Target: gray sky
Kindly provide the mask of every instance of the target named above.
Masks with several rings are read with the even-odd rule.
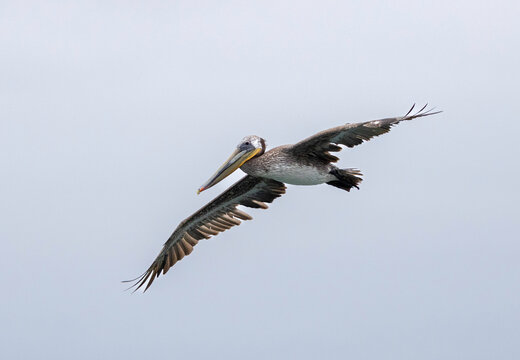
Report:
[[[360,1],[240,1],[56,2],[0,2],[0,196],[1,238],[0,355],[2,359],[188,358],[265,359],[518,359],[520,355],[520,282],[518,131],[520,8],[517,1],[364,2]],[[255,219],[201,244],[145,294],[130,294],[119,281],[137,276],[147,268],[177,224],[232,183],[233,178],[196,197],[196,189],[214,172],[245,134],[264,136],[270,146],[292,143],[321,130],[342,124],[404,114],[413,102],[433,104],[445,113],[399,125],[389,134],[342,153],[341,167],[359,167],[365,176],[360,190],[348,193],[329,186],[292,187],[266,211],[250,210]]]

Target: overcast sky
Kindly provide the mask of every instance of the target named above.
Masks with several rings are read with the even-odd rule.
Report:
[[[451,1],[410,1],[148,1],[0,2],[0,238],[1,242],[0,355],[2,359],[448,359],[520,359],[519,132],[520,4],[516,1]],[[249,210],[255,219],[203,243],[143,294],[126,292],[120,281],[138,276],[149,266],[176,225],[240,177],[239,173],[197,197],[196,190],[217,169],[244,135],[257,134],[271,146],[296,142],[318,131],[341,124],[401,115],[414,103],[427,103],[445,112],[399,125],[390,133],[341,153],[340,167],[359,167],[365,176],[360,190],[348,192],[326,185],[307,187],[293,186],[267,210]]]

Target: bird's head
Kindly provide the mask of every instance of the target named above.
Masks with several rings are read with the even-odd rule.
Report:
[[[243,138],[229,158],[204,185],[199,188],[197,192],[198,194],[203,191],[213,186],[232,173],[246,162],[255,157],[262,155],[265,151],[265,140],[255,135],[251,135]]]

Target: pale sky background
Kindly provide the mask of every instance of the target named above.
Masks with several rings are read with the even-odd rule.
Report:
[[[0,1],[0,236],[1,242],[0,359],[520,359],[520,305],[519,162],[520,6],[518,1],[450,1],[145,1]],[[218,168],[245,134],[264,136],[270,146],[292,143],[321,130],[342,124],[404,114],[413,103],[434,105],[444,113],[399,125],[390,133],[341,154],[340,166],[361,168],[365,178],[360,190],[348,193],[330,186],[292,187],[266,211],[250,210],[255,219],[198,245],[192,254],[155,282],[149,292],[131,294],[120,281],[137,276],[147,268],[177,224],[232,183],[237,176],[197,196],[196,189]]]

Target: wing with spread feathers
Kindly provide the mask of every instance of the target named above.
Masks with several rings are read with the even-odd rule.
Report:
[[[351,148],[376,136],[389,132],[391,127],[403,121],[436,114],[441,111],[434,112],[433,109],[425,111],[427,104],[417,112],[412,114],[415,104],[404,116],[343,125],[320,132],[293,145],[290,149],[296,156],[305,156],[319,159],[326,162],[335,162],[340,160],[329,152],[337,152],[341,150],[340,144]]]
[[[200,239],[207,239],[241,223],[241,220],[252,220],[251,216],[237,208],[238,205],[254,208],[265,208],[269,207],[264,203],[270,203],[285,193],[286,187],[283,183],[274,180],[255,177],[247,175],[229,188],[219,196],[192,215],[180,223],[165,244],[157,257],[145,273],[139,277],[128,282],[134,282],[135,291],[146,284],[145,291],[149,288],[156,277],[167,272],[175,263],[191,253]]]

